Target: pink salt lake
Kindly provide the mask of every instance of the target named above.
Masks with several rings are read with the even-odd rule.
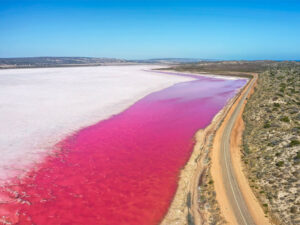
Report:
[[[81,130],[57,144],[55,154],[49,156],[23,179],[13,181],[8,185],[0,188],[1,194],[11,200],[10,203],[0,204],[0,216],[6,216],[7,220],[17,224],[56,225],[60,224],[71,225],[151,225],[158,224],[166,213],[176,191],[180,171],[188,160],[194,145],[194,135],[197,130],[205,128],[211,122],[214,117],[248,80],[242,79],[226,79],[188,75],[197,79],[177,84],[163,90],[152,93],[140,100],[123,112],[108,119]]]

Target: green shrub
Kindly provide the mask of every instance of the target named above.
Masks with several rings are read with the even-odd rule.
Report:
[[[247,144],[245,142],[243,145],[244,152],[245,154],[249,154],[250,152],[250,150]]]
[[[290,122],[290,120],[287,116],[283,116],[285,117],[280,118],[280,121],[284,122],[288,122],[286,123]]]
[[[270,128],[271,126],[269,122],[270,121],[266,121],[263,127],[266,128]]]
[[[300,152],[299,150],[294,158],[294,160],[300,160]]]
[[[291,214],[292,212],[293,214],[297,212],[297,207],[293,206],[292,206],[290,210]]]
[[[277,93],[275,94],[281,97],[284,97],[283,94],[279,93]]]
[[[282,167],[284,165],[284,161],[280,161],[276,163],[277,168],[278,167]]]
[[[280,86],[282,88],[286,88],[286,84],[285,83],[281,83]]]
[[[278,76],[277,79],[279,80],[281,80],[285,77],[283,76]]]
[[[288,145],[291,147],[296,146],[300,144],[300,141],[298,140],[291,140],[290,144]]]

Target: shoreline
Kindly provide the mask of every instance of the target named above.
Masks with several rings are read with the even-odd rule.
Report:
[[[209,157],[212,143],[216,133],[219,129],[228,113],[236,102],[251,80],[249,80],[245,86],[239,90],[235,96],[227,102],[225,106],[214,117],[211,122],[206,128],[198,130],[195,135],[195,144],[190,158],[180,172],[178,183],[178,187],[167,213],[162,220],[160,224],[163,225],[180,225],[192,223],[190,224],[203,224],[207,219],[207,212],[199,209],[198,198],[199,179],[206,174],[210,167]],[[228,79],[228,77],[216,75],[215,77]],[[193,75],[212,77],[208,75],[194,74]]]
[[[250,77],[248,73],[238,74],[217,74],[205,72],[193,73],[195,72],[184,72],[173,70],[169,70],[167,69],[163,70],[162,71],[160,67],[159,69],[155,69],[149,70],[147,71],[153,71],[157,73],[168,74],[170,74],[176,76],[180,76],[180,74],[185,76],[196,77],[202,76],[211,78],[220,79],[234,80],[239,79],[246,79],[248,80],[252,78],[253,77]]]

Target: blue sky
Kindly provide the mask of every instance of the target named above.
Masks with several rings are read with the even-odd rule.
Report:
[[[181,0],[97,0],[48,1],[44,0],[0,0],[0,57],[53,56],[79,56],[110,57],[132,59],[167,57],[178,57],[216,59],[300,59],[300,0],[294,0],[253,1]]]

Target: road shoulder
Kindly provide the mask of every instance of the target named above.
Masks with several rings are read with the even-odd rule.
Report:
[[[230,148],[231,158],[233,165],[234,172],[240,189],[249,210],[253,219],[256,224],[270,224],[269,220],[265,216],[263,211],[255,196],[250,187],[247,179],[243,172],[243,166],[241,160],[241,153],[240,148],[242,141],[243,124],[242,115],[246,101],[245,101],[236,121],[235,122],[231,135]],[[243,91],[226,116],[221,126],[218,130],[215,137],[213,145],[213,150],[211,154],[212,161],[211,174],[215,184],[216,198],[220,206],[221,211],[222,215],[229,224],[238,224],[237,220],[235,216],[229,200],[226,194],[224,183],[225,181],[222,176],[222,169],[220,163],[220,146],[223,132],[229,119],[232,115],[238,103],[246,91],[250,82],[246,86]],[[253,92],[254,84],[250,93]]]

